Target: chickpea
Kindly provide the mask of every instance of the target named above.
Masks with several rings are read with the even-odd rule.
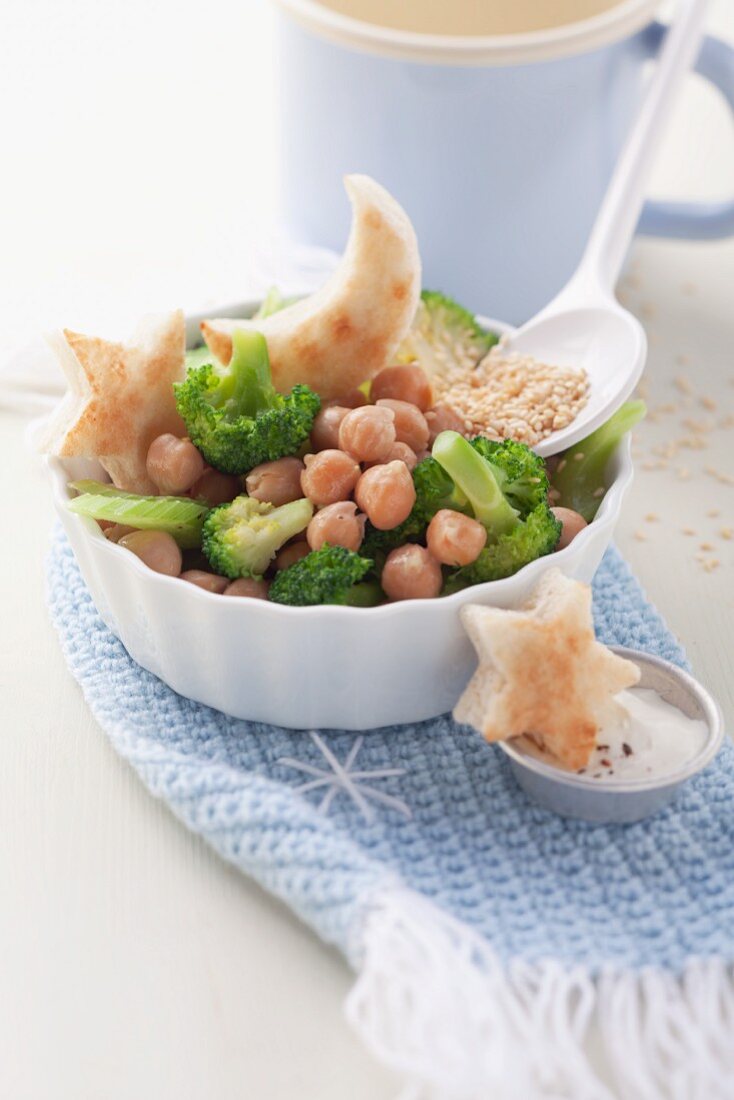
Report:
[[[322,408],[316,416],[311,429],[310,444],[312,450],[316,452],[328,449],[339,449],[339,428],[349,409],[336,403]]]
[[[240,481],[236,476],[226,474],[210,468],[205,470],[201,477],[192,486],[188,494],[193,498],[203,500],[211,507],[230,502],[243,491]]]
[[[384,367],[372,381],[370,394],[373,401],[378,404],[383,398],[407,402],[417,406],[420,411],[425,413],[432,406],[432,391],[430,382],[421,367],[414,363]]]
[[[190,569],[180,573],[180,578],[205,590],[214,593],[221,594],[228,586],[230,582],[228,578],[208,572],[204,570],[194,569]]]
[[[433,409],[426,413],[426,419],[429,430],[429,444],[432,445],[437,435],[446,430],[456,431],[462,434],[466,434],[467,426],[463,419],[451,407],[443,405],[436,405]]]
[[[443,581],[440,565],[427,549],[415,544],[406,544],[391,551],[386,560],[381,579],[382,588],[391,600],[400,600],[438,597],[441,590]]]
[[[262,502],[266,502],[279,506],[302,498],[301,483],[301,475],[304,469],[303,461],[295,457],[285,457],[273,461],[264,463],[252,469],[246,476],[245,487],[248,495]]]
[[[395,442],[385,462],[400,461],[404,462],[411,472],[417,464],[418,460],[417,456],[409,446],[402,442]],[[385,463],[372,462],[362,464],[364,470],[371,468],[378,465],[384,465]]]
[[[562,530],[557,544],[555,548],[557,551],[563,549],[571,543],[581,530],[587,526],[587,522],[578,512],[564,507],[552,507],[551,510],[556,518],[562,523]]]
[[[324,506],[345,500],[350,496],[360,476],[360,468],[356,460],[350,455],[341,450],[327,449],[316,454],[305,456],[305,466],[300,479],[302,493],[318,507]]]
[[[386,464],[374,466],[364,472],[358,481],[355,493],[356,502],[375,527],[381,530],[389,530],[397,526],[407,518],[415,502],[416,495],[412,477],[405,463],[399,460],[395,460]]]
[[[264,578],[239,578],[229,583],[224,590],[224,596],[247,597],[258,599],[267,599],[268,596],[269,584]]]
[[[415,405],[406,402],[389,399],[380,399],[377,403],[377,407],[392,409],[395,417],[394,422],[397,441],[405,443],[415,452],[421,451],[427,447],[429,436],[429,428],[425,416]]]
[[[328,402],[326,406],[335,405],[351,409],[361,407],[368,404],[368,400],[363,391],[357,388],[355,388],[338,397]]]
[[[363,540],[366,516],[357,514],[357,505],[352,501],[341,501],[325,507],[317,512],[311,520],[307,529],[308,546],[314,551],[320,549],[325,543],[341,546],[354,551],[358,550]]]
[[[181,571],[182,563],[182,556],[181,551],[174,539],[169,533],[155,530],[137,530],[120,538],[119,544],[132,552],[137,556],[153,571],[170,576],[178,577]]]
[[[475,561],[486,544],[487,538],[486,529],[476,520],[460,513],[449,509],[442,509],[437,512],[429,524],[426,535],[427,546],[433,556],[443,564],[451,566],[465,566]]]
[[[339,430],[339,445],[341,449],[350,453],[359,461],[369,462],[386,460],[396,439],[394,410],[372,406],[366,406],[349,411],[342,420]]]
[[[288,568],[309,554],[311,549],[306,541],[300,541],[291,543],[280,550],[274,561],[274,566],[277,571],[281,571]]]
[[[197,448],[187,439],[181,439],[170,433],[165,433],[154,439],[149,447],[146,460],[146,468],[148,475],[162,494],[179,494],[187,492],[203,473],[205,468],[205,462]]]
[[[136,528],[120,524],[111,524],[104,529],[104,534],[105,538],[112,542],[117,543],[123,537],[134,532]]]

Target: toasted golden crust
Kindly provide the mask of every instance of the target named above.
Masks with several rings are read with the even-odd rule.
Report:
[[[595,639],[591,611],[591,589],[564,576],[557,568],[545,573],[525,607],[516,612],[469,604],[461,610],[462,621],[479,657],[479,667],[453,711],[456,721],[472,725],[491,742],[528,734],[565,766],[575,770],[588,764],[600,728],[618,705],[612,697],[639,681],[639,667],[613,653]]]
[[[274,383],[283,393],[299,382],[308,384],[325,398],[337,397],[365,381],[389,363],[412,322],[420,296],[420,259],[414,230],[406,214],[391,195],[366,175],[346,176],[345,184],[353,207],[352,229],[341,264],[325,285],[315,294],[261,321],[207,320],[200,325],[205,340],[218,359],[226,363],[231,356],[231,334],[238,327],[255,327],[266,336]]]
[[[50,429],[46,449],[61,456],[80,456],[98,459],[118,488],[139,493],[157,492],[147,474],[145,461],[150,444],[157,435],[168,432],[183,436],[185,427],[176,411],[172,383],[183,378],[185,357],[185,328],[183,312],[177,311],[169,315],[145,319],[130,344],[115,343],[65,330],[49,341],[59,357],[69,382],[69,393],[57,412]]]

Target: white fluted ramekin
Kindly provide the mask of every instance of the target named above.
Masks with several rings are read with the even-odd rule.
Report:
[[[256,600],[225,598],[150,570],[132,553],[106,539],[95,521],[69,512],[67,482],[82,477],[101,477],[101,466],[84,460],[50,458],[48,464],[55,505],[95,604],[106,625],[119,638],[135,661],[181,694],[235,716],[293,728],[367,729],[422,720],[452,709],[475,667],[474,652],[459,621],[459,609],[467,602],[511,608],[520,605],[548,567],[559,567],[566,576],[590,582],[611,539],[632,474],[629,438],[624,439],[607,470],[607,491],[594,521],[563,550],[530,563],[512,577],[472,587],[444,598],[395,603],[369,609],[329,606],[295,608]],[[246,316],[255,307],[241,303],[216,315]],[[198,335],[198,318],[191,317],[189,333],[192,344]],[[486,322],[503,332],[508,326]]]

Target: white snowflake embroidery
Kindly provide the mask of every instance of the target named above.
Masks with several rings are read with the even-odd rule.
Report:
[[[369,822],[374,820],[374,809],[370,804],[370,800],[394,809],[409,819],[413,816],[410,809],[403,800],[383,792],[364,782],[364,780],[376,780],[405,775],[405,768],[382,768],[371,770],[353,770],[353,766],[364,742],[364,736],[358,736],[342,764],[317,732],[312,730],[309,735],[330,766],[330,769],[322,769],[291,757],[280,757],[276,763],[314,777],[293,789],[301,793],[327,788],[317,808],[318,812],[327,814],[336,795],[341,791],[347,794],[357,806],[365,820]]]

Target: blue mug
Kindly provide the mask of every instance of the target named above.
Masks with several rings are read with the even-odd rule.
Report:
[[[342,250],[349,227],[349,213],[341,182],[344,172],[363,172],[374,176],[396,196],[413,220],[421,247],[424,285],[448,292],[474,310],[518,324],[541,309],[567,281],[578,263],[615,162],[642,95],[645,63],[655,54],[666,28],[652,19],[655,4],[647,0],[627,0],[588,20],[532,33],[473,38],[419,34],[375,26],[337,13],[314,0],[280,0],[279,55],[282,204],[287,226],[298,240]],[[718,203],[648,202],[640,221],[639,232],[660,236],[705,239],[734,235],[734,201]],[[719,88],[734,111],[734,48],[709,36],[703,43],[695,70]]]

